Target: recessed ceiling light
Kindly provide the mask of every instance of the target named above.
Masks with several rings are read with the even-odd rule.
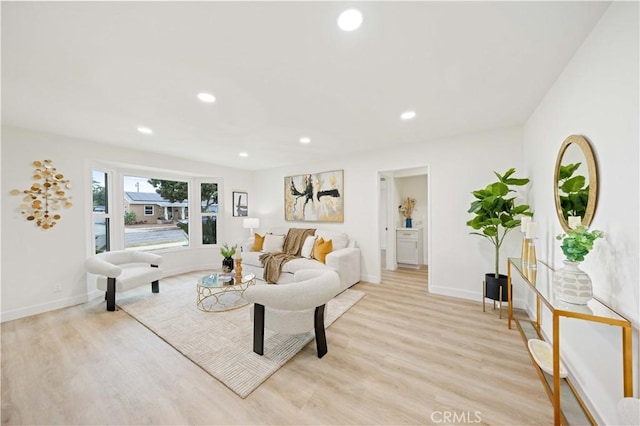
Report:
[[[337,22],[339,27],[344,31],[352,31],[358,28],[362,24],[363,18],[361,12],[355,9],[348,9],[341,13],[338,18]]]
[[[311,139],[308,137],[301,137],[300,139],[300,143],[307,144],[311,142]]]
[[[197,96],[201,101],[207,103],[211,103],[215,102],[216,98],[212,94],[206,93],[199,93]]]
[[[151,129],[147,127],[140,126],[136,128],[140,133],[147,134],[151,134],[153,133],[152,129]]]
[[[402,120],[410,120],[416,117],[416,112],[414,111],[405,111],[400,116]]]
[[[241,157],[248,157],[248,153],[246,152],[240,152],[239,155]]]

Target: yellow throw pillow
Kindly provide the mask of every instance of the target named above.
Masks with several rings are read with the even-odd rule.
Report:
[[[260,236],[259,234],[255,233],[254,236],[254,241],[252,249],[252,251],[256,251],[258,252],[262,251],[263,246],[264,242],[264,236]]]
[[[327,254],[331,252],[333,248],[332,240],[323,241],[325,240],[323,238],[319,238],[316,242],[314,249],[314,258],[323,263],[325,263],[325,259]]]

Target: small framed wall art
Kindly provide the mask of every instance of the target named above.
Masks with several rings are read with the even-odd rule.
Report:
[[[327,172],[313,173],[285,177],[284,184],[285,220],[290,221],[317,222],[344,222],[344,203],[343,170],[336,170]]]
[[[233,217],[248,217],[248,192],[239,192],[233,191]]]

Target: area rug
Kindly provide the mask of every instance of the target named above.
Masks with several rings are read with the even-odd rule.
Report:
[[[160,293],[154,295],[146,287],[136,289],[118,296],[117,306],[145,326],[174,348],[244,399],[314,338],[313,331],[297,335],[278,334],[265,329],[264,356],[257,355],[252,351],[253,325],[249,316],[249,306],[225,312],[215,313],[202,312],[196,308],[196,284],[199,274],[185,274],[178,280],[166,280],[160,284]],[[326,309],[327,313],[325,326],[327,327],[359,301],[365,294],[360,291],[347,289],[328,303]]]

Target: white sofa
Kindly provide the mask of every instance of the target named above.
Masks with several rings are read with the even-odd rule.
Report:
[[[340,292],[360,281],[360,268],[361,254],[356,242],[345,233],[316,229],[315,235],[325,240],[332,240],[333,250],[327,254],[324,264],[316,259],[298,258],[291,260],[284,264],[276,284],[286,284],[295,282],[294,275],[297,271],[305,269],[328,269],[336,271],[340,278]],[[242,263],[243,273],[254,273],[258,279],[263,280],[264,269],[259,259],[262,252],[252,252],[253,238],[242,244]],[[286,235],[290,228],[273,228],[266,232],[278,235]]]

